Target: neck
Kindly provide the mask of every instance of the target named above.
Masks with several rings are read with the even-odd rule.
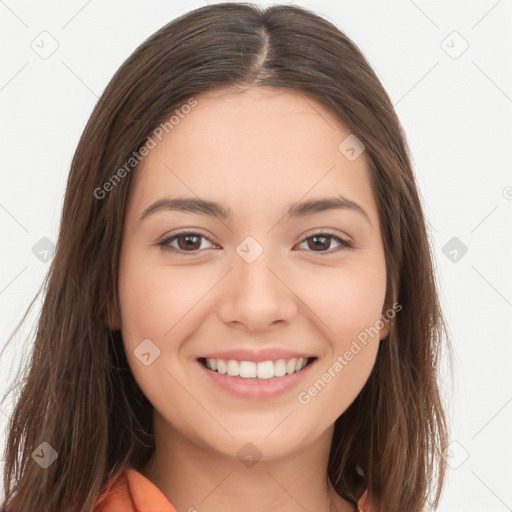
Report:
[[[308,509],[323,512],[356,512],[356,507],[336,494],[328,483],[327,472],[328,457],[332,438],[332,427],[312,444],[280,458],[267,460],[262,453],[260,460],[244,460],[221,453],[193,441],[175,431],[156,411],[154,415],[155,453],[140,472],[159,488],[177,510],[191,511],[198,510],[208,512],[243,509],[247,512],[303,512]]]

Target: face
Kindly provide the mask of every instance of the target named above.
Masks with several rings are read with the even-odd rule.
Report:
[[[298,92],[278,89],[252,88],[242,91],[219,90],[196,96],[197,104],[151,150],[134,173],[126,206],[119,279],[120,317],[112,326],[121,329],[128,362],[137,382],[169,430],[203,447],[233,457],[248,442],[257,447],[262,458],[275,459],[300,449],[332,431],[333,424],[361,391],[374,365],[380,339],[387,335],[387,326],[378,321],[385,310],[386,274],[377,207],[371,190],[366,153],[351,161],[337,147],[350,134],[320,103]],[[337,207],[316,201],[344,198]],[[314,202],[303,208],[293,205]]]

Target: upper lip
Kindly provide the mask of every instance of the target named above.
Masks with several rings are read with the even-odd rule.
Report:
[[[212,352],[200,357],[207,359],[238,360],[236,361],[251,361],[255,362],[272,361],[283,359],[289,360],[290,359],[308,358],[313,357],[311,354],[278,348],[271,348],[261,349],[256,351],[248,349],[236,349]]]

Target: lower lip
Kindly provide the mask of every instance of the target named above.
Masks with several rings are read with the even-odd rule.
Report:
[[[221,374],[207,368],[200,362],[196,361],[209,381],[223,390],[237,397],[247,399],[267,399],[276,397],[285,393],[291,390],[299,384],[309,373],[312,366],[316,363],[315,359],[298,372],[280,377],[274,377],[270,379],[262,379],[235,377]]]

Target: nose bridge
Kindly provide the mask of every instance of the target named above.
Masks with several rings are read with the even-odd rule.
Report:
[[[234,267],[227,284],[228,288],[223,295],[221,312],[223,320],[227,322],[237,322],[245,324],[250,328],[263,327],[268,326],[278,321],[289,320],[294,313],[294,295],[285,284],[279,270],[283,266],[278,264],[278,251],[266,248],[253,237],[247,237],[237,246],[233,261]]]
[[[235,259],[235,286],[237,294],[242,293],[246,301],[259,301],[263,299],[266,304],[278,299],[277,295],[282,293],[281,289],[282,285],[277,278],[274,271],[271,271],[272,267],[276,268],[276,251],[269,247],[264,247],[257,240],[252,237],[248,237],[236,248],[237,256]]]

